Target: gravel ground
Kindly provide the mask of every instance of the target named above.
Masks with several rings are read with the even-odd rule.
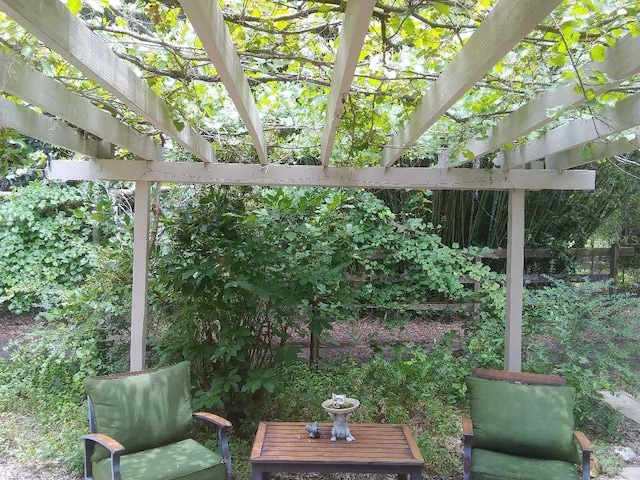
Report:
[[[18,462],[14,459],[10,458],[0,458],[0,480],[79,480],[80,477],[72,476],[61,469],[44,464]]]

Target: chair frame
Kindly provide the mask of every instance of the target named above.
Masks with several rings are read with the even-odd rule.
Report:
[[[536,374],[532,373],[513,372],[476,368],[473,372],[472,376],[478,378],[506,381],[512,383],[519,383],[537,385],[562,386],[566,385],[566,378],[562,376]],[[463,480],[470,480],[471,472],[471,463],[473,432],[473,424],[471,418],[463,417]],[[582,454],[582,480],[590,480],[590,457],[593,450],[591,443],[581,431],[574,430],[574,438],[579,444]]]
[[[89,427],[90,433],[80,437],[84,442],[84,454],[85,480],[94,480],[91,459],[96,445],[100,445],[109,451],[111,464],[112,480],[121,480],[120,459],[125,450],[124,446],[114,439],[104,434],[98,433],[93,404],[87,395],[89,418]],[[227,433],[228,429],[232,426],[231,422],[220,416],[207,412],[193,412],[191,417],[203,421],[209,425],[217,427],[217,431],[220,453],[226,466],[226,480],[232,480],[232,465]],[[96,377],[100,379],[107,379],[146,374],[154,371],[157,369],[150,369],[141,371],[129,372]]]

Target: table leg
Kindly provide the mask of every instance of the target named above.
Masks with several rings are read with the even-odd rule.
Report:
[[[398,480],[407,480],[407,474],[398,474],[397,476]]]
[[[410,480],[422,480],[422,470],[420,470],[416,472],[411,474],[410,476]]]
[[[255,465],[252,469],[252,480],[269,480],[270,476],[270,472],[266,472],[261,469],[263,468],[256,468]]]

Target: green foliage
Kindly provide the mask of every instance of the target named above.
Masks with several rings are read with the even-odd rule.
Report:
[[[479,297],[487,304],[487,312],[493,311],[496,297],[484,294],[500,287],[487,267],[475,262],[480,251],[444,247],[430,225],[409,217],[402,223],[374,196],[367,192],[292,188],[267,189],[209,188],[203,190],[163,222],[169,239],[161,245],[157,262],[158,279],[154,287],[158,308],[169,325],[156,346],[163,362],[186,358],[194,362],[199,404],[211,408],[241,408],[250,415],[254,397],[273,390],[273,366],[294,357],[295,352],[286,342],[294,331],[320,334],[338,320],[353,318],[361,308],[395,309],[405,305],[426,303],[434,296],[462,300],[474,295],[459,281],[462,276],[483,282]],[[363,279],[355,285],[347,280],[348,274]]]
[[[71,472],[79,472],[82,464],[82,447],[77,438],[87,429],[86,411],[81,388],[81,380],[84,378],[80,360],[74,353],[76,339],[74,331],[66,326],[56,325],[34,333],[22,340],[20,346],[14,346],[15,351],[8,362],[0,362],[0,411],[16,412],[18,418],[25,414],[32,420],[29,426],[20,421],[14,442],[25,444],[21,454],[26,458],[46,459],[62,465]],[[26,430],[37,432],[32,438],[24,438]],[[4,447],[0,441],[0,451]]]
[[[637,296],[610,292],[611,285],[603,282],[574,284],[558,281],[554,285],[537,290],[527,290],[524,299],[524,314],[522,330],[523,342],[523,370],[541,373],[553,373],[566,376],[569,383],[577,389],[576,419],[578,425],[608,431],[612,428],[610,415],[604,415],[597,405],[601,390],[630,389],[634,392],[640,385],[640,375],[636,368],[640,358],[636,346],[640,340],[640,331],[638,327],[640,304]],[[504,317],[485,317],[482,322],[467,322],[465,336],[470,360],[477,366],[492,368],[501,368],[504,356]]]
[[[469,373],[464,360],[451,357],[451,345],[443,344],[429,352],[413,347],[399,353],[398,358],[387,360],[378,354],[370,360],[360,364],[350,360],[338,360],[321,364],[319,368],[299,363],[281,368],[278,375],[280,380],[276,393],[266,399],[261,419],[288,421],[327,421],[327,415],[321,407],[322,401],[331,397],[331,393],[345,393],[360,400],[362,407],[353,413],[352,422],[406,423],[411,426],[419,446],[425,458],[430,458],[427,468],[428,474],[451,475],[459,473],[460,465],[457,448],[452,448],[451,441],[459,442],[460,407],[464,397],[464,383],[462,379]]]
[[[25,312],[34,309],[45,309],[56,303],[62,291],[78,284],[95,265],[95,248],[91,242],[92,227],[88,212],[90,208],[86,187],[72,187],[50,182],[33,182],[29,186],[16,189],[14,194],[0,202],[0,268],[4,274],[0,277],[0,303],[15,312]]]

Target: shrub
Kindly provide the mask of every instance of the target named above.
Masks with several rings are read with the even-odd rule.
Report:
[[[612,425],[606,421],[612,417],[603,414],[596,402],[601,398],[600,391],[621,388],[637,389],[640,384],[640,375],[637,370],[639,355],[636,345],[640,342],[640,330],[638,322],[640,310],[640,298],[624,293],[612,293],[611,285],[603,282],[574,284],[562,281],[557,281],[551,286],[535,290],[526,290],[524,297],[522,334],[523,348],[523,370],[541,373],[551,373],[566,376],[569,383],[577,389],[576,420],[580,426],[590,425],[594,428],[611,429]],[[475,365],[490,368],[502,368],[504,355],[504,316],[486,316],[479,321],[468,322],[465,327],[465,336],[470,360]]]
[[[17,314],[34,310],[45,310],[56,304],[63,291],[79,284],[96,265],[95,247],[92,243],[93,228],[91,214],[93,209],[87,185],[81,186],[72,186],[51,182],[31,182],[28,186],[15,189],[13,195],[0,201],[0,270],[4,273],[0,277],[0,307],[5,306]]]

